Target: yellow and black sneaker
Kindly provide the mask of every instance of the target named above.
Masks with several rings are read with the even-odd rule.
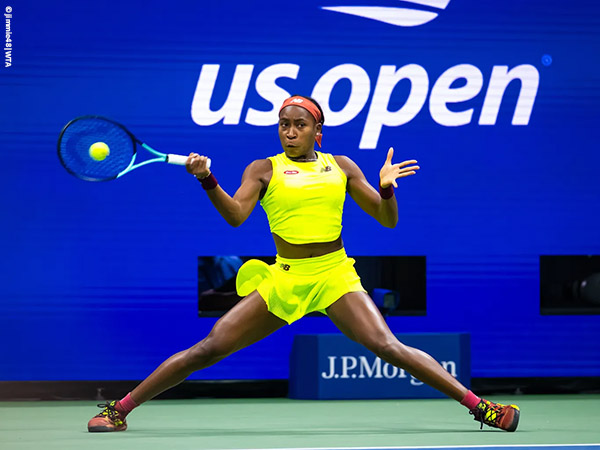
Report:
[[[112,401],[105,404],[98,404],[98,407],[103,408],[102,412],[92,418],[88,423],[88,432],[102,432],[125,431],[127,428],[127,424],[124,416],[115,407],[117,401]]]
[[[480,403],[468,413],[474,415],[474,420],[481,422],[481,428],[483,428],[483,424],[493,427],[502,429],[511,432],[515,431],[518,425],[520,412],[518,405],[505,405],[488,401],[484,399],[481,399]]]

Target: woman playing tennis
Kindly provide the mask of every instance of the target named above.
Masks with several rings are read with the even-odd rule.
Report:
[[[514,431],[518,426],[519,410],[516,405],[501,405],[479,398],[460,383],[430,356],[397,340],[372,300],[363,288],[354,267],[354,260],[347,257],[340,234],[344,201],[347,194],[366,212],[386,227],[394,228],[399,218],[394,190],[399,178],[414,175],[419,168],[415,159],[393,164],[393,148],[389,151],[380,173],[379,193],[369,184],[359,167],[346,156],[335,156],[315,150],[314,141],[321,145],[324,117],[320,105],[313,99],[296,95],[285,100],[279,112],[278,130],[283,152],[275,156],[252,162],[244,171],[240,187],[232,197],[224,191],[208,168],[206,157],[191,153],[186,164],[187,171],[198,178],[216,209],[230,225],[238,227],[247,219],[259,201],[265,210],[277,251],[276,263],[270,266],[256,260],[248,261],[239,271],[236,282],[238,294],[246,297],[219,320],[207,337],[195,345],[170,357],[123,399],[102,405],[103,411],[88,422],[88,431],[124,431],[127,427],[125,417],[136,407],[183,381],[192,373],[212,365],[235,352],[264,338],[282,327],[316,310],[326,314],[345,335],[366,347],[386,362],[402,369],[464,405],[476,420],[493,427]]]

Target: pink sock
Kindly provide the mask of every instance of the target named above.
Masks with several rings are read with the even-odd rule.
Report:
[[[470,410],[474,409],[479,403],[482,400],[474,394],[473,393],[473,392],[469,390],[463,399],[460,403],[465,406]]]
[[[139,405],[132,399],[131,394],[132,393],[128,393],[123,399],[118,402],[117,403],[116,408],[126,416],[128,414],[135,408]]]

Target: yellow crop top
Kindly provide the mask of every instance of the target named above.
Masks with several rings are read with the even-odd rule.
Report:
[[[331,154],[316,152],[317,160],[313,162],[294,162],[283,153],[269,158],[273,167],[273,174],[261,204],[267,215],[271,231],[290,243],[295,244],[317,243],[334,241],[341,235],[343,206],[345,199],[347,178]]]

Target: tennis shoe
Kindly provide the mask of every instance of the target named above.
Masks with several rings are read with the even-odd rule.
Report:
[[[505,405],[488,401],[484,399],[481,399],[480,403],[473,409],[469,411],[469,414],[473,415],[475,420],[481,422],[481,429],[483,428],[483,424],[493,427],[502,429],[511,432],[515,431],[518,425],[520,413],[519,407],[516,405]]]
[[[99,407],[104,409],[97,415],[92,418],[88,423],[88,432],[102,432],[125,431],[127,428],[127,424],[124,415],[115,408],[117,401],[112,401],[105,404],[98,404]]]

